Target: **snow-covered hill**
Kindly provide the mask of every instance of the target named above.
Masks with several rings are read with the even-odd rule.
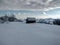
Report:
[[[0,45],[60,45],[60,26],[54,25],[43,24],[37,23],[39,24],[35,23],[37,24],[33,23],[35,24],[28,24],[17,22],[13,22],[6,24],[7,23],[1,24],[0,25]]]

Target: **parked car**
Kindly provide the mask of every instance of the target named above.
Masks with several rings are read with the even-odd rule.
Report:
[[[30,17],[29,16],[26,20],[26,23],[36,23],[36,18]]]

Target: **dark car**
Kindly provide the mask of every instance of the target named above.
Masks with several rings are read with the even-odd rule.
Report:
[[[36,23],[36,18],[27,17],[29,18],[26,19],[26,23]]]

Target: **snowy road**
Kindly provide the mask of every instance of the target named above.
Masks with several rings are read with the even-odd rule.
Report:
[[[32,24],[18,23],[19,22],[15,23],[3,24],[0,24],[0,45],[60,45],[60,26],[53,25],[43,24]]]

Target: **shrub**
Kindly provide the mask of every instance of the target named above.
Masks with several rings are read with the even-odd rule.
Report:
[[[53,24],[58,25],[60,25],[60,19],[55,19],[53,22]]]

